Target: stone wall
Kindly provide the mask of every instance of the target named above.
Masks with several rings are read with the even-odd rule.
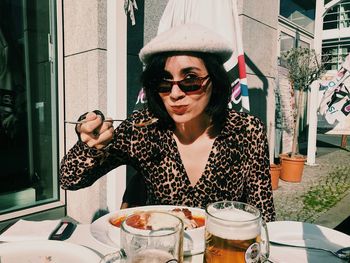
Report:
[[[76,120],[81,114],[94,109],[99,109],[106,112],[106,91],[107,87],[106,80],[106,57],[107,1],[94,0],[84,1],[68,1],[63,1],[64,55],[64,79],[65,101],[65,118],[69,120]],[[77,191],[67,191],[67,215],[72,217],[82,223],[90,223],[95,212],[102,208],[106,208],[106,187],[105,178],[101,178],[91,187]],[[71,148],[77,140],[73,125],[68,124],[65,128],[66,136],[66,149]]]

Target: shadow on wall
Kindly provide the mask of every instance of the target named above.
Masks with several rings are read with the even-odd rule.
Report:
[[[268,84],[268,80],[254,63],[245,53],[245,57],[246,63],[256,76],[262,83],[262,87],[253,87],[249,85],[249,80],[248,83],[249,90],[250,112],[251,114],[258,117],[259,118],[267,125],[267,104]]]

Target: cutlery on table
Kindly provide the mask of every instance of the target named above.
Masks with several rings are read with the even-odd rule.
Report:
[[[345,247],[335,251],[328,249],[321,248],[317,247],[306,246],[302,246],[290,244],[280,242],[272,241],[271,240],[269,241],[271,245],[282,246],[289,247],[300,248],[316,250],[324,251],[328,252],[341,259],[348,260],[350,260],[350,247]]]

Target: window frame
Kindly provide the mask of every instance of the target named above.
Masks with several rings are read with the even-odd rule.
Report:
[[[297,47],[299,41],[305,42],[305,43],[309,44],[310,49],[314,48],[314,34],[311,33],[307,31],[298,25],[280,15],[279,18],[277,34],[278,34],[277,55],[278,60],[280,60],[281,55],[280,44],[280,37],[281,33],[283,33],[292,37],[295,39],[294,47]]]
[[[51,50],[50,54],[51,66],[54,68],[51,71],[51,85],[55,85],[57,88],[57,99],[54,103],[58,113],[57,119],[52,119],[58,121],[53,125],[56,127],[57,137],[57,150],[56,152],[58,156],[57,167],[53,166],[53,171],[56,170],[56,177],[58,180],[58,169],[59,161],[62,158],[65,151],[64,138],[64,96],[64,75],[63,52],[63,19],[62,0],[49,0],[50,6],[50,22],[51,34],[53,41],[53,45],[50,45]],[[40,213],[46,213],[45,217],[50,216],[50,214],[57,216],[58,215],[62,217],[65,216],[65,209],[56,209],[57,208],[64,208],[66,203],[66,192],[60,188],[58,183],[57,185],[57,200],[53,201],[43,202],[43,204],[34,204],[28,207],[15,210],[0,215],[0,221],[2,225],[6,221],[9,221],[20,217],[31,216],[40,217]],[[53,172],[52,176],[55,176],[54,171]],[[63,213],[59,211],[63,210]]]

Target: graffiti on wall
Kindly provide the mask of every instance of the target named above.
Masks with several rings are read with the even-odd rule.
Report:
[[[320,85],[320,89],[318,113],[318,131],[327,134],[335,134],[350,135],[350,55],[348,55],[339,71],[334,74],[330,73],[325,75]]]

